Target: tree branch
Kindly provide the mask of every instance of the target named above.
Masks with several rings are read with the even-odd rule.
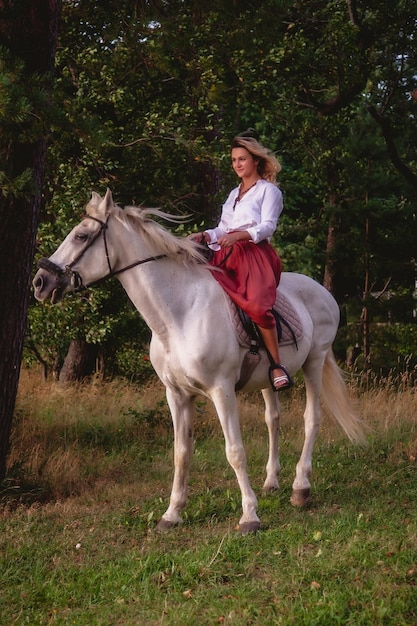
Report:
[[[345,89],[339,91],[336,96],[322,103],[318,103],[316,107],[318,111],[318,116],[332,115],[350,104],[356,96],[363,92],[368,78],[368,73],[366,69],[367,64],[367,60],[364,54],[371,46],[374,40],[374,35],[367,27],[363,25],[358,15],[356,0],[346,0],[350,24],[357,32],[357,42],[358,48],[363,57],[361,64],[363,71],[360,72],[359,79]]]
[[[379,113],[375,107],[369,105],[368,110],[380,127],[387,147],[387,151],[391,160],[391,161],[396,168],[410,184],[417,194],[417,176],[401,159],[398,153],[394,140],[390,120]]]

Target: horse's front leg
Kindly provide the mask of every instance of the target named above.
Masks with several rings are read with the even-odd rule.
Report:
[[[157,526],[157,530],[163,531],[182,523],[182,519],[180,514],[186,504],[188,495],[188,484],[190,463],[193,450],[193,430],[194,408],[194,398],[187,395],[179,391],[167,387],[166,392],[167,401],[171,412],[174,431],[174,476],[169,507],[163,515]]]
[[[239,530],[241,534],[246,534],[252,532],[256,532],[260,526],[260,521],[257,515],[257,508],[258,504],[256,496],[250,485],[247,473],[246,460],[246,456],[242,440],[239,419],[237,400],[233,389],[224,389],[220,388],[213,392],[212,397],[222,428],[225,440],[225,447],[227,460],[235,472],[241,492],[242,500],[242,516],[239,522]]]
[[[323,364],[323,360],[316,359],[307,361],[303,368],[306,391],[306,405],[304,415],[304,424],[305,436],[304,443],[301,455],[296,467],[296,476],[292,486],[292,490],[291,503],[295,506],[304,506],[309,502],[311,493],[310,477],[312,469],[312,459],[313,449],[320,429],[321,413],[320,401],[321,383]]]
[[[269,446],[268,461],[266,467],[266,479],[263,486],[263,493],[269,493],[279,489],[279,483],[278,479],[281,468],[279,458],[279,437],[280,415],[280,405],[278,395],[269,387],[262,390],[262,394],[265,402],[265,422],[267,426],[269,439]]]

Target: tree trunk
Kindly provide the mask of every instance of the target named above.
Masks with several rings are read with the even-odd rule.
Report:
[[[51,82],[57,32],[58,0],[0,0],[0,44],[4,50],[3,71],[13,73],[17,61],[24,63],[21,83],[18,87],[25,95],[33,109],[29,121],[15,121],[4,118],[0,128],[0,166],[8,186],[0,189],[0,265],[2,269],[0,277],[0,290],[2,297],[0,312],[0,386],[2,395],[0,407],[0,479],[5,478],[7,457],[10,445],[10,435],[18,385],[29,298],[36,233],[41,203],[46,149],[46,137],[45,124],[41,124],[44,111],[37,110],[35,99],[31,100],[36,86],[45,89]],[[22,182],[26,174],[30,175],[27,182]]]
[[[64,383],[79,382],[94,373],[97,355],[97,348],[95,344],[89,344],[82,338],[77,340],[72,340],[67,354],[59,375],[59,382]]]
[[[326,261],[324,273],[323,284],[330,293],[334,294],[335,290],[335,258],[334,254],[337,240],[337,231],[338,229],[337,224],[334,218],[330,218],[327,235],[326,256]]]
[[[339,228],[338,221],[332,212],[330,216],[327,235],[326,256],[326,260],[323,280],[323,284],[330,293],[335,296],[336,289],[335,285],[336,271],[336,251],[338,232]],[[336,207],[337,201],[337,196],[333,191],[329,191],[329,207]]]

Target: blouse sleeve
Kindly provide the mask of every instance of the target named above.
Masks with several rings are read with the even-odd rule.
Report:
[[[261,241],[270,239],[275,231],[278,223],[278,219],[283,209],[283,203],[282,194],[279,188],[272,184],[269,184],[265,186],[260,208],[260,220],[254,225],[247,228],[253,242],[258,243]]]

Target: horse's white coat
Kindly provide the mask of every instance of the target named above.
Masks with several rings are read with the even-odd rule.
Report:
[[[187,501],[189,467],[193,449],[194,400],[198,394],[213,400],[224,434],[227,459],[235,471],[242,496],[241,529],[256,530],[259,526],[257,499],[248,479],[245,452],[242,442],[235,388],[246,349],[239,345],[233,328],[223,291],[208,268],[189,257],[195,253],[195,246],[187,239],[177,239],[160,227],[141,228],[141,211],[115,207],[109,191],[103,199],[94,192],[86,213],[105,222],[110,214],[106,236],[109,259],[113,270],[124,267],[133,261],[166,252],[166,239],[169,250],[168,257],[132,268],[118,276],[128,295],[152,331],[150,357],[152,364],[165,387],[174,427],[174,477],[169,506],[159,523],[162,528],[182,522],[181,513]],[[337,420],[351,440],[362,440],[362,431],[359,421],[351,410],[345,386],[331,349],[339,323],[339,307],[326,289],[308,277],[293,273],[283,273],[279,289],[286,295],[300,316],[304,334],[297,346],[284,346],[280,349],[282,361],[292,375],[302,367],[306,387],[305,440],[293,485],[293,504],[303,504],[309,497],[312,454],[320,423],[320,396],[323,384],[326,391],[324,397]],[[91,239],[101,226],[96,221],[86,219],[73,229],[49,260],[63,269],[85,249],[72,269],[79,273],[85,284],[90,284],[109,273],[102,234],[90,246]],[[265,490],[277,489],[280,467],[278,454],[279,396],[271,390],[268,379],[268,360],[264,351],[261,360],[243,391],[261,389],[265,403],[265,418],[269,434],[269,456],[266,468]],[[58,284],[62,294],[71,290],[69,275],[58,278],[41,268],[34,277],[35,297],[44,301]]]

